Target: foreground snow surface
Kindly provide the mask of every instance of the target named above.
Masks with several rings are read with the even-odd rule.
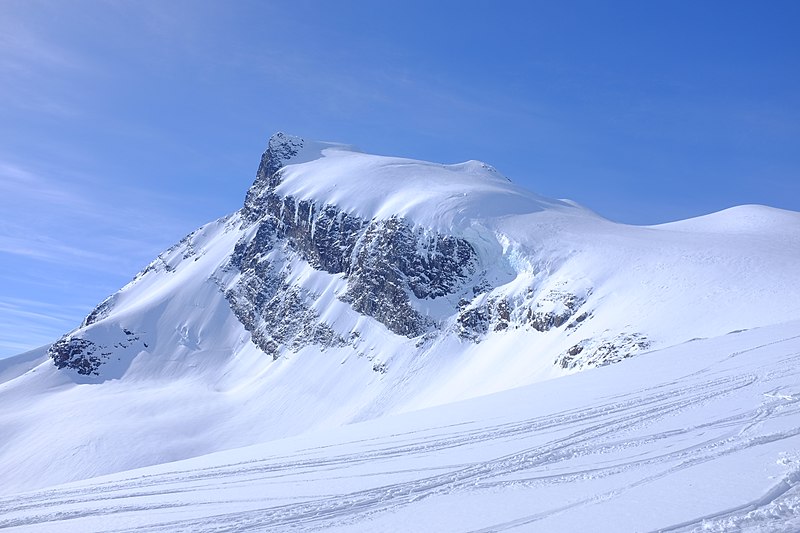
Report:
[[[203,456],[0,498],[0,530],[45,532],[134,531],[640,531],[800,531],[800,322],[795,322],[690,342],[613,365],[471,400]]]

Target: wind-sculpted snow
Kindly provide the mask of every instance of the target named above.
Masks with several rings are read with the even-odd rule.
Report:
[[[388,531],[444,532],[555,531],[627,532],[644,531],[791,532],[800,526],[800,322],[694,342],[615,365],[479,399],[259,445],[0,499],[0,529],[18,532],[35,532]]]

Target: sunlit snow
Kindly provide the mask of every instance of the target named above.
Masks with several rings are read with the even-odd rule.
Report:
[[[798,531],[800,507],[800,364],[800,214],[761,206],[744,206],[694,219],[645,228],[614,223],[570,202],[544,198],[519,188],[480,161],[446,165],[364,154],[342,145],[308,142],[285,167],[279,194],[332,206],[366,220],[402,215],[421,232],[443,232],[471,243],[483,276],[493,284],[464,305],[477,306],[491,298],[505,298],[547,312],[563,312],[565,293],[579,299],[588,319],[544,331],[518,326],[488,331],[475,341],[458,336],[453,295],[411,300],[414,310],[436,322],[437,334],[409,338],[391,332],[382,322],[358,312],[340,297],[348,282],[342,274],[323,272],[283,246],[263,252],[283,268],[288,285],[316,296],[312,308],[321,321],[353,344],[283,348],[275,360],[259,350],[224,295],[242,273],[227,266],[237,243],[252,238],[256,229],[238,212],[199,228],[109,299],[108,313],[81,329],[85,335],[114,349],[99,373],[87,375],[54,367],[45,348],[0,361],[0,527],[16,531],[506,531],[684,531]],[[619,363],[582,371],[555,363],[558,354],[624,338],[624,343],[646,339]]]

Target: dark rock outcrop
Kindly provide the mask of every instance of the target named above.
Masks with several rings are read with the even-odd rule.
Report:
[[[489,297],[482,304],[470,305],[463,301],[456,319],[457,333],[462,338],[478,342],[482,336],[491,331],[504,331],[510,329],[529,328],[542,332],[564,326],[585,303],[585,298],[565,291],[550,291],[532,300],[532,290],[526,298],[513,300],[505,297]],[[589,312],[584,312],[573,320],[569,327],[575,327],[589,316]]]
[[[252,341],[267,354],[277,359],[283,346],[295,351],[306,345],[314,344],[322,346],[343,346],[348,342],[329,326],[320,320],[318,314],[311,306],[317,295],[286,283],[286,274],[281,268],[258,252],[260,244],[273,242],[272,238],[265,234],[260,238],[256,233],[256,239],[234,256],[242,273],[239,283],[225,293],[234,314],[251,334]]]
[[[651,343],[644,335],[637,333],[622,333],[610,339],[599,339],[595,338],[585,339],[574,345],[556,359],[555,364],[565,369],[582,369],[582,368],[603,366],[614,363],[633,356],[646,350],[650,347]]]
[[[265,151],[262,156],[257,172],[255,181],[248,191],[244,203],[243,214],[247,220],[254,221],[263,215],[266,205],[261,195],[267,194],[280,183],[279,171],[292,158],[296,156],[303,145],[303,140],[280,132],[272,136]]]
[[[92,310],[86,317],[80,327],[86,327],[99,321],[106,317],[109,313],[117,296],[113,295],[105,299]]]
[[[98,375],[98,369],[101,365],[109,356],[99,354],[99,347],[94,343],[86,339],[77,338],[73,338],[68,335],[61,338],[52,345],[48,351],[49,355],[58,369],[70,368],[82,375]]]
[[[140,335],[126,328],[120,328],[115,330],[111,337],[114,341],[107,345],[94,342],[88,339],[77,336],[75,332],[63,336],[49,348],[48,354],[58,369],[70,368],[74,370],[79,374],[88,376],[92,375],[98,376],[100,367],[105,364],[116,350],[124,350],[140,344]],[[92,315],[83,321],[88,321]],[[141,343],[144,348],[146,344]]]
[[[431,299],[458,292],[475,272],[477,260],[476,252],[466,241],[445,235],[426,233],[420,229],[415,229],[404,219],[393,217],[386,220],[376,221],[369,225],[361,238],[346,273],[348,280],[348,289],[343,299],[351,304],[355,310],[377,319],[393,332],[410,337],[415,337],[434,327],[434,322],[414,311],[409,294],[420,300]]]
[[[412,337],[421,335],[435,327],[435,322],[416,311],[411,298],[426,300],[457,293],[476,272],[477,254],[470,244],[465,240],[415,227],[407,220],[397,217],[380,220],[365,220],[347,213],[332,205],[319,205],[312,201],[280,196],[275,191],[281,180],[281,169],[303,146],[302,140],[279,134],[273,137],[262,159],[256,180],[248,192],[242,215],[247,224],[258,224],[255,236],[237,244],[231,264],[242,272],[241,281],[226,293],[234,311],[262,349],[274,351],[276,344],[284,344],[288,337],[273,335],[273,309],[284,309],[288,314],[282,318],[295,323],[304,323],[303,331],[314,330],[320,343],[324,339],[338,343],[341,339],[323,325],[310,326],[315,319],[305,305],[302,309],[295,304],[286,309],[277,300],[288,290],[273,267],[263,258],[278,246],[286,253],[296,253],[316,269],[333,274],[345,274],[347,289],[341,298],[359,312],[376,319],[396,334]]]
[[[560,327],[568,321],[583,304],[585,300],[577,295],[561,291],[552,291],[537,301],[535,305],[527,309],[526,320],[533,329],[541,332]],[[583,320],[575,319],[579,322]]]

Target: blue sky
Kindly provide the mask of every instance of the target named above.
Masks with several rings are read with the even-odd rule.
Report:
[[[95,304],[124,284],[158,253],[198,226],[239,208],[269,135],[278,130],[322,140],[347,142],[367,151],[450,163],[471,159],[484,160],[520,184],[547,196],[573,199],[612,219],[627,223],[650,224],[694,216],[749,202],[800,211],[800,2],[673,1],[564,2],[271,1],[69,1],[3,0],[0,4],[0,358],[50,341],[76,326]]]

